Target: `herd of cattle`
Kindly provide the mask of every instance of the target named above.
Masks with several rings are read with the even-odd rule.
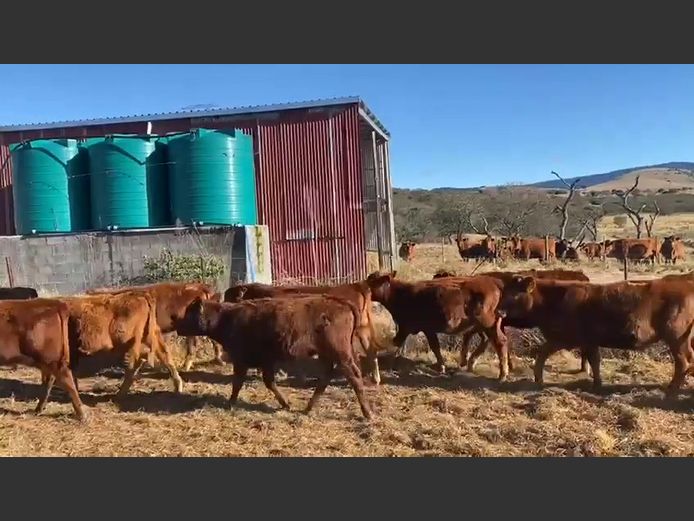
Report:
[[[543,366],[548,356],[561,349],[580,349],[584,372],[591,368],[595,387],[600,385],[600,347],[635,350],[662,340],[669,348],[674,361],[674,374],[667,392],[676,393],[694,366],[694,275],[669,275],[655,280],[594,284],[580,271],[556,270],[489,273],[467,277],[439,271],[432,280],[409,282],[397,278],[395,273],[373,273],[360,282],[335,286],[276,286],[254,283],[231,286],[222,295],[203,283],[166,283],[117,289],[96,289],[83,296],[40,298],[32,288],[0,288],[0,364],[23,364],[41,369],[43,389],[35,412],[42,412],[55,382],[70,395],[77,418],[86,418],[79,394],[80,360],[108,352],[123,358],[126,373],[115,398],[126,395],[143,363],[158,361],[169,371],[176,393],[183,393],[183,383],[173,358],[171,345],[162,335],[173,333],[186,337],[186,355],[182,370],[189,370],[194,360],[197,337],[205,336],[213,341],[216,362],[234,364],[230,405],[236,401],[249,369],[259,369],[264,383],[284,409],[290,406],[275,382],[276,369],[288,361],[317,356],[323,372],[305,410],[310,412],[339,369],[355,392],[364,417],[370,418],[373,412],[364,393],[363,369],[378,386],[380,379],[377,354],[391,347],[402,348],[408,336],[424,332],[440,372],[446,371],[437,334],[463,335],[460,364],[472,371],[478,357],[491,345],[499,359],[499,380],[507,380],[510,365],[509,344],[505,328],[538,328],[545,339],[534,364],[535,381],[543,383]],[[387,308],[398,328],[392,346],[381,345],[374,330],[371,304],[375,301]],[[468,346],[475,335],[481,338],[480,346],[468,357]]]
[[[685,245],[679,236],[669,236],[662,239],[655,238],[606,240],[602,242],[581,243],[575,246],[565,239],[549,238],[522,238],[516,234],[510,237],[496,237],[480,234],[462,234],[451,238],[451,242],[456,244],[462,260],[489,260],[513,258],[524,260],[536,259],[543,260],[579,260],[583,257],[590,260],[610,258],[627,259],[637,261],[663,262],[675,264],[685,260]],[[411,260],[417,244],[409,240],[401,244],[399,251],[400,258],[406,261]]]

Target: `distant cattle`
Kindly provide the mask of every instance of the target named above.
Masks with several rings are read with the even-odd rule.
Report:
[[[308,295],[289,298],[265,298],[234,303],[220,303],[198,299],[189,305],[182,320],[178,321],[176,327],[180,335],[207,335],[222,345],[234,367],[233,386],[229,404],[235,403],[249,368],[261,369],[264,382],[283,408],[289,409],[289,404],[276,385],[274,377],[276,365],[283,360],[318,356],[324,372],[305,410],[309,413],[333,378],[335,366],[339,367],[356,394],[364,417],[369,418],[373,415],[366,399],[361,375],[352,346],[356,332],[360,326],[360,310],[347,300],[325,295]]]
[[[444,278],[434,280],[411,283],[395,279],[396,272],[385,274],[373,273],[367,278],[374,300],[381,303],[390,313],[398,328],[397,333],[392,343],[400,349],[409,335],[423,332],[436,359],[436,367],[441,372],[445,372],[445,364],[436,333],[453,334],[462,334],[478,330],[483,331],[496,348],[500,363],[500,380],[506,379],[508,372],[507,340],[500,327],[500,318],[497,314],[497,306],[500,296],[500,291],[494,279],[487,277],[461,278],[448,280]]]
[[[580,246],[580,250],[589,260],[600,259],[602,258],[605,249],[603,243],[595,242],[590,242],[584,244]]]
[[[182,317],[187,306],[198,297],[209,299],[220,298],[209,285],[201,283],[185,282],[169,282],[155,284],[117,288],[94,289],[87,292],[89,294],[118,294],[135,290],[149,293],[154,299],[156,303],[156,315],[158,326],[163,334],[169,334],[175,332],[175,322]],[[197,339],[193,337],[187,337],[185,340],[186,354],[182,369],[187,372],[192,367]],[[224,365],[221,346],[212,341],[215,352],[215,360],[219,365]]]
[[[624,261],[625,255],[628,260],[638,261],[647,260],[654,264],[659,260],[660,248],[656,238],[648,238],[644,239],[627,239],[605,240],[605,257],[614,258]]]
[[[578,261],[579,259],[579,249],[571,244],[571,242],[565,239],[561,239],[556,241],[555,252],[557,259],[565,260]]]
[[[288,297],[312,294],[324,294],[346,299],[356,306],[360,312],[360,324],[357,330],[357,337],[365,351],[370,373],[374,382],[380,385],[380,375],[377,356],[378,351],[386,349],[378,341],[373,325],[371,289],[365,281],[356,283],[333,286],[275,286],[257,283],[236,285],[227,289],[224,295],[224,302],[238,302],[245,300],[273,297]]]
[[[183,389],[183,383],[175,366],[170,348],[163,340],[156,318],[156,305],[152,296],[147,292],[132,291],[115,294],[93,295],[74,297],[61,297],[69,311],[69,336],[71,359],[71,365],[76,368],[82,356],[91,356],[103,352],[113,352],[124,359],[126,367],[124,379],[117,393],[117,398],[127,394],[136,374],[145,360],[150,356],[156,358],[168,369],[176,392],[180,393]]]
[[[474,259],[493,260],[497,255],[497,250],[496,239],[490,235],[474,234],[461,234],[454,239],[457,246],[460,257],[464,260]]]
[[[13,287],[9,288],[0,288],[0,300],[22,300],[33,299],[38,298],[38,294],[36,290],[32,288],[26,287]]]
[[[56,382],[65,389],[70,397],[77,418],[81,420],[86,418],[70,366],[71,361],[68,337],[68,325],[69,315],[67,306],[58,300],[34,298],[29,300],[0,301],[0,364],[5,365],[21,364],[39,368],[42,374],[43,393],[36,408],[37,413],[42,412],[53,385]]]
[[[500,306],[507,314],[508,320],[520,319],[540,329],[546,341],[539,351],[534,368],[536,382],[542,383],[544,363],[551,354],[561,349],[580,348],[592,367],[594,384],[597,388],[602,384],[600,372],[600,347],[629,350],[639,350],[661,340],[668,345],[675,364],[674,375],[668,387],[668,395],[681,388],[692,361],[692,339],[694,332],[694,283],[687,280],[660,280],[603,284],[536,279],[532,277],[517,276],[505,284]]]
[[[407,241],[402,243],[399,249],[399,256],[403,261],[408,262],[413,258],[414,252],[416,245],[416,243],[409,241]]]
[[[669,236],[664,238],[660,250],[661,255],[665,263],[670,263],[675,264],[679,261],[685,261],[685,247],[683,242],[679,236]]]
[[[514,257],[526,261],[532,259],[547,260],[551,261],[557,259],[557,250],[556,252],[557,241],[553,238],[522,238],[516,235],[508,238],[508,244],[512,252]]]

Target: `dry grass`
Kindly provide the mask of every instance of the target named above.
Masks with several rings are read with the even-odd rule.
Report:
[[[670,235],[679,235],[686,241],[692,241],[694,238],[694,213],[682,213],[680,214],[662,215],[657,218],[654,225],[653,234],[658,237],[662,238]],[[635,237],[635,231],[634,225],[627,219],[625,225],[621,226],[616,224],[615,217],[619,220],[627,216],[624,214],[606,216],[602,218],[599,223],[598,230],[601,236],[617,238]]]
[[[457,369],[457,352],[446,351],[448,375],[435,375],[428,366],[434,359],[417,337],[410,339],[408,359],[382,359],[383,386],[367,390],[377,416],[371,423],[363,420],[351,389],[340,379],[330,386],[312,416],[300,413],[312,392],[311,382],[302,388],[291,377],[279,382],[294,410],[282,411],[257,377],[251,379],[240,394],[241,405],[228,411],[225,406],[230,392],[231,368],[201,365],[182,375],[187,384],[183,396],[174,395],[167,375],[156,369],[143,374],[122,403],[110,401],[122,375],[114,369],[79,382],[90,417],[85,426],[73,421],[71,406],[62,392],[55,391],[42,417],[32,414],[39,392],[39,372],[29,368],[0,368],[0,455],[141,456],[543,456],[694,456],[694,397],[689,387],[676,399],[666,399],[662,390],[672,374],[671,361],[638,354],[624,359],[606,358],[603,363],[604,391],[597,395],[590,391],[590,381],[583,375],[571,374],[580,365],[573,353],[558,353],[547,362],[547,387],[539,389],[531,382],[532,336],[513,336],[515,369],[508,384],[498,384],[496,357],[485,353],[473,374]],[[471,272],[477,264],[461,262],[452,246],[430,245],[419,246],[412,262],[398,267],[399,277],[428,278],[439,268],[453,269],[461,274]],[[617,264],[580,266],[595,280],[618,280],[621,276]],[[393,336],[393,326],[386,311],[377,312],[378,328],[385,337]],[[213,358],[208,346],[201,359]],[[503,268],[516,269],[523,265],[513,264]],[[309,376],[316,369],[308,362]],[[478,272],[492,268],[480,265]],[[520,346],[523,337],[528,345]]]

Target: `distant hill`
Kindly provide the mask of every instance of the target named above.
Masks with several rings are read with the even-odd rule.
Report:
[[[615,189],[622,190],[632,186],[636,175],[641,175],[639,186],[640,190],[649,190],[656,191],[660,189],[694,189],[694,162],[671,162],[660,164],[635,167],[617,170],[605,173],[583,176],[579,176],[580,180],[578,187],[598,191],[609,191]],[[541,189],[561,189],[566,187],[558,178],[528,185],[526,186]],[[566,179],[570,184],[576,177]]]

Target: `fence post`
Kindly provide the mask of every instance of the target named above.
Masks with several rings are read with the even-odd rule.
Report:
[[[628,255],[624,254],[623,257],[623,267],[624,279],[625,281],[628,280]]]
[[[445,240],[442,236],[441,241],[441,259],[442,265],[445,261],[445,257],[444,242]]]
[[[604,237],[602,243],[601,256],[601,260],[604,262],[602,263],[606,263],[606,240]]]
[[[12,268],[9,257],[6,256],[5,258],[9,287],[14,287],[14,276]]]
[[[545,234],[544,241],[545,246],[544,255],[544,259],[546,264],[549,264],[549,236]]]

